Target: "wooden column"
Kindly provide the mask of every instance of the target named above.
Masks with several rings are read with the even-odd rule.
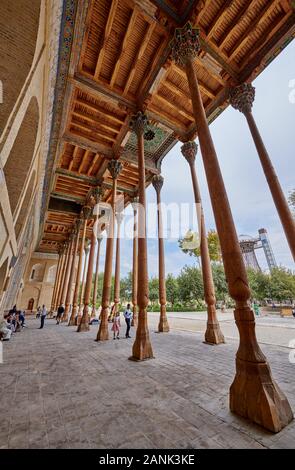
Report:
[[[115,314],[118,310],[120,301],[120,234],[121,224],[123,219],[123,215],[122,212],[118,212],[115,216],[117,223],[117,227],[116,248],[116,253],[115,270],[114,291],[114,300],[115,308],[114,310]]]
[[[235,300],[236,306],[234,313],[240,336],[240,342],[236,357],[236,375],[233,383],[230,388],[230,407],[232,411],[261,425],[272,432],[278,432],[293,419],[292,411],[286,398],[273,379],[269,366],[257,342],[255,331],[255,323],[254,314],[249,305],[250,293],[247,276],[228,200],[216,153],[208,125],[194,66],[193,60],[199,51],[200,47],[198,31],[188,24],[181,28],[177,29],[171,45],[173,58],[180,65],[184,66],[186,71],[199,140],[213,209],[222,252],[225,271],[231,297]]]
[[[100,249],[102,240],[102,236],[100,235],[98,235],[97,240],[97,247],[96,266],[95,277],[94,281],[93,294],[93,298],[92,302],[93,304],[92,309],[91,318],[95,318],[96,316],[96,307],[97,293],[98,283],[99,269]]]
[[[101,319],[96,340],[100,341],[109,340],[108,327],[108,319],[110,300],[111,295],[112,273],[113,248],[114,240],[114,222],[116,198],[117,186],[117,179],[123,165],[117,160],[113,159],[108,164],[108,169],[113,179],[112,199],[109,224],[107,232],[107,237],[105,261],[105,265],[102,296],[102,302],[101,300],[102,308],[100,317]]]
[[[137,288],[138,266],[138,251],[137,247],[138,243],[137,226],[137,217],[138,197],[134,197],[132,203],[134,217],[133,234],[133,258],[132,281],[132,295],[133,315],[131,325],[137,327],[138,322],[137,305]]]
[[[283,227],[294,261],[295,259],[295,221],[293,217],[289,206],[283,192],[274,168],[271,161],[262,139],[254,119],[252,112],[252,107],[255,97],[255,88],[249,83],[244,83],[230,90],[230,102],[233,107],[243,113],[247,120],[257,151],[267,181]]]
[[[89,206],[84,206],[80,216],[84,217],[82,236],[80,248],[79,258],[78,265],[76,280],[75,285],[73,299],[73,306],[71,316],[69,322],[69,326],[76,326],[76,318],[78,315],[78,300],[80,285],[82,268],[83,256],[85,241],[86,232],[87,224],[87,219],[91,209]],[[85,214],[88,207],[89,211]]]
[[[82,219],[77,219],[76,224],[75,222],[74,237],[74,244],[72,260],[68,285],[65,304],[65,311],[63,316],[62,319],[63,322],[68,322],[69,318],[69,315],[72,304],[72,295],[74,278],[75,272],[77,252],[78,247],[79,239],[80,228],[82,223]]]
[[[72,254],[73,244],[73,235],[71,232],[69,239],[69,245],[68,249],[66,262],[65,267],[65,271],[63,283],[62,287],[60,304],[65,306],[65,301],[70,272]]]
[[[159,291],[160,311],[160,315],[158,327],[158,332],[169,332],[169,326],[166,311],[166,290],[165,267],[165,253],[164,249],[163,228],[161,206],[161,190],[163,185],[164,179],[161,175],[154,175],[152,182],[153,186],[156,192],[157,200],[158,229],[158,245],[159,281]]]
[[[146,205],[145,182],[145,169],[144,146],[144,131],[148,123],[145,114],[140,111],[132,118],[130,125],[136,135],[138,146],[138,161],[139,183],[138,188],[139,201],[138,224],[138,293],[137,297],[138,309],[138,326],[136,332],[136,336],[132,351],[132,355],[130,359],[139,361],[153,358],[153,353],[149,335],[147,316],[147,309],[149,300],[148,295],[148,277],[147,254],[146,225]]]
[[[190,168],[196,207],[199,204],[201,208],[200,233],[199,235],[200,239],[200,247],[202,270],[203,283],[204,287],[205,301],[207,305],[207,328],[205,334],[205,342],[209,344],[220,344],[225,342],[217,317],[215,305],[216,301],[211,265],[208,246],[206,230],[200,192],[195,167],[195,159],[197,151],[197,144],[191,140],[182,145],[181,152],[189,164]]]
[[[71,290],[72,286],[70,284],[71,275],[72,269],[72,265],[74,256],[75,238],[76,240],[75,234],[75,230],[74,226],[71,230],[71,234],[70,237],[71,243],[68,262],[67,265],[64,287],[63,287],[65,291],[64,296],[62,299],[65,306],[65,310],[61,318],[61,322],[67,322],[68,320],[68,312],[66,313],[67,308],[66,302],[67,304],[67,299],[70,298]],[[70,303],[68,305],[68,310],[69,312]]]
[[[92,190],[92,197],[94,201],[95,206],[94,215],[94,224],[91,237],[90,251],[89,256],[88,266],[86,279],[84,299],[84,307],[82,317],[77,329],[78,332],[87,331],[89,330],[89,307],[93,277],[93,268],[94,262],[95,248],[97,236],[97,222],[99,213],[98,204],[103,191],[102,187],[97,187]]]
[[[83,312],[84,300],[85,285],[88,262],[88,258],[90,249],[90,241],[89,239],[85,239],[85,243],[84,252],[85,255],[84,260],[84,264],[82,280],[80,298],[78,315],[77,320],[77,325],[79,325],[82,317]]]
[[[61,268],[63,252],[63,248],[60,247],[59,250],[59,255],[56,273],[53,291],[51,305],[50,312],[50,316],[52,316],[53,311],[54,313],[55,304],[57,293],[58,288],[59,284],[59,277]]]
[[[56,309],[60,306],[61,296],[63,283],[64,279],[66,263],[67,259],[68,248],[69,248],[68,242],[64,242],[63,247],[63,257],[62,262],[59,279],[59,284],[57,292],[56,301]]]

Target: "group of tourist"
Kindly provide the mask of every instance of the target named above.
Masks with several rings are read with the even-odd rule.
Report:
[[[120,339],[120,330],[121,326],[120,317],[120,311],[116,311],[116,306],[115,303],[112,307],[109,318],[109,321],[113,323],[111,330],[113,331],[113,339]],[[126,325],[126,329],[125,338],[131,338],[130,334],[131,322],[133,315],[132,310],[131,312],[130,304],[128,304],[123,314],[125,319]],[[57,308],[56,320],[56,324],[60,324],[62,317],[64,313],[65,309],[63,303]],[[42,323],[42,313],[41,315],[41,325]],[[44,326],[44,321],[43,324]]]
[[[113,332],[113,339],[120,339],[120,329],[121,325],[120,318],[120,311],[117,311],[114,315],[113,319],[112,320],[113,324],[111,329]],[[127,304],[127,307],[123,314],[125,319],[126,325],[126,330],[125,337],[127,338],[131,338],[130,334],[131,322],[133,314],[130,308],[130,304]]]
[[[0,336],[2,340],[6,341],[11,338],[12,333],[19,332],[25,326],[25,313],[22,311],[18,311],[15,305],[4,317],[0,325]],[[120,311],[115,311],[115,308],[112,308],[110,318],[112,325],[111,331],[113,332],[113,339],[120,339],[120,330],[121,326],[120,315]],[[123,314],[125,319],[126,327],[125,338],[131,338],[130,334],[131,324],[133,314],[129,303],[127,306]],[[37,308],[36,317],[41,320],[39,329],[44,329],[45,319],[47,315],[47,310],[45,305]],[[56,324],[59,324],[65,309],[61,304],[58,308],[56,318]]]
[[[7,341],[11,339],[12,334],[20,332],[25,326],[25,314],[22,310],[17,310],[16,304],[7,314],[5,314],[3,319],[0,323],[0,337],[3,341]]]

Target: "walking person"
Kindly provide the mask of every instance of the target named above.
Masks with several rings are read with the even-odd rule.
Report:
[[[131,310],[130,308],[130,304],[127,304],[127,307],[124,313],[124,316],[127,328],[126,331],[126,338],[131,338],[131,336],[129,335],[131,324],[131,320],[133,315]]]
[[[42,307],[38,306],[36,314],[36,319],[40,318],[41,312],[41,308]]]
[[[39,329],[42,329],[44,326],[45,319],[47,314],[47,310],[45,306],[45,305],[42,306],[41,315],[41,324]]]
[[[121,327],[120,318],[120,313],[118,310],[115,315],[113,320],[113,324],[111,329],[113,332],[113,339],[120,339],[119,335],[120,331],[120,325]]]
[[[60,324],[61,319],[63,314],[65,310],[64,306],[62,304],[58,307],[57,311],[56,320],[56,324]]]

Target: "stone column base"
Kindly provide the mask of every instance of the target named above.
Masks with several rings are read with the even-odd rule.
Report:
[[[104,308],[103,308],[100,315],[101,320],[98,331],[96,341],[104,341],[109,340],[108,321],[108,307]]]
[[[276,383],[273,379],[267,362],[261,363],[246,362],[238,358],[236,360],[236,376],[230,388],[230,407],[231,411],[260,425],[272,432],[277,433],[289,423],[293,420],[293,413],[287,399]]]
[[[158,332],[169,332],[170,329],[169,326],[166,311],[166,305],[164,304],[162,304],[160,308],[161,308],[160,313],[160,317],[158,327]]]
[[[169,332],[170,330],[167,318],[163,319],[161,317],[158,325],[158,332]]]
[[[205,339],[204,343],[214,345],[222,344],[225,343],[224,335],[221,331],[219,323],[214,323],[214,324],[207,322],[207,328],[205,334]]]
[[[154,358],[154,357],[148,331],[146,332],[140,335],[140,333],[136,335],[136,338],[134,344],[133,343],[132,356],[128,360],[141,361]]]
[[[83,313],[83,315],[77,329],[77,332],[89,331],[90,327],[89,326],[89,316],[87,312],[87,314]]]

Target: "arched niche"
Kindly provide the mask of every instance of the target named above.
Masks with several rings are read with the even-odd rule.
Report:
[[[32,195],[34,188],[35,179],[36,171],[34,170],[30,178],[29,183],[27,187],[26,193],[22,203],[21,207],[17,220],[15,224],[15,233],[17,240],[19,240],[20,234],[25,222],[27,214],[30,209],[29,204],[31,200]]]
[[[35,50],[39,24],[40,4],[41,0],[19,0],[15,1],[7,0],[1,0],[0,29],[0,78],[2,82],[3,94],[3,103],[1,104],[0,123],[0,134],[1,134],[11,113],[31,68]]]
[[[47,280],[45,281],[52,283],[54,283],[56,274],[57,266],[58,265],[54,265],[52,266],[48,269]]]
[[[12,214],[15,210],[22,193],[33,157],[34,153],[37,132],[39,119],[39,109],[37,99],[32,97],[20,127],[15,141],[8,158],[4,167],[4,172],[9,198]]]
[[[38,282],[42,282],[44,277],[45,269],[45,265],[41,263],[38,263],[33,265],[31,270],[30,279],[32,281]]]

